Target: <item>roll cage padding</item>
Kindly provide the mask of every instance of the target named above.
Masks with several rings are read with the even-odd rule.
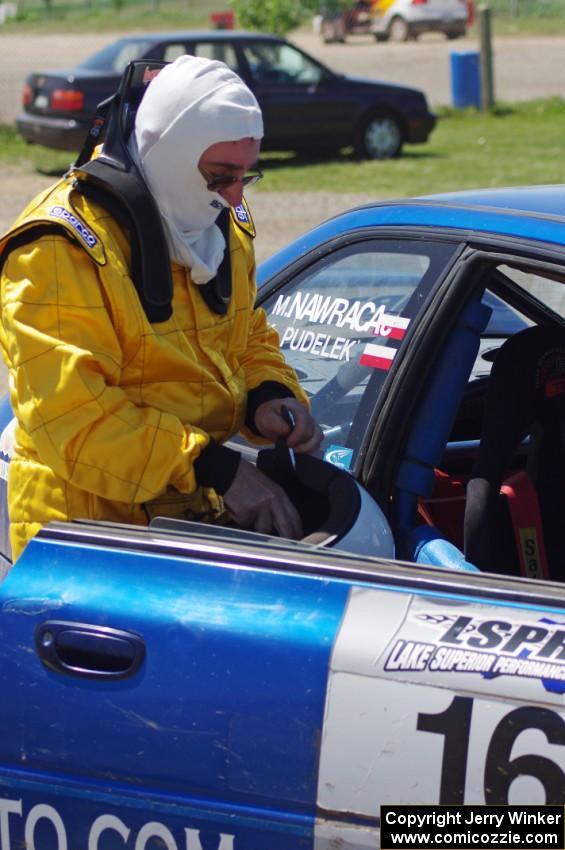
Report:
[[[417,516],[417,503],[419,497],[427,498],[431,495],[434,484],[434,468],[440,465],[456,414],[464,393],[468,378],[478,353],[481,334],[487,325],[492,313],[492,309],[479,301],[471,301],[463,310],[456,325],[449,335],[440,358],[426,387],[424,397],[417,411],[395,484],[394,507],[394,532],[397,546],[406,558],[413,559],[418,540],[414,538],[413,530],[419,524]],[[443,537],[437,532],[438,538]]]
[[[415,527],[410,531],[406,542],[406,547],[410,554],[410,559],[419,564],[444,567],[472,572],[478,571],[477,567],[466,560],[462,552],[433,526],[423,524]]]

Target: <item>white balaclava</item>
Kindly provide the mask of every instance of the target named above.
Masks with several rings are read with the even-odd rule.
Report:
[[[207,189],[205,180],[198,169],[199,158],[207,148],[216,143],[250,138],[259,139],[263,137],[263,123],[260,108],[253,94],[240,77],[222,62],[184,55],[162,69],[149,85],[138,110],[129,144],[130,153],[144,178],[160,212],[171,258],[190,269],[192,281],[202,285],[215,276],[225,251],[225,240],[215,222],[222,208],[229,205],[220,195]]]

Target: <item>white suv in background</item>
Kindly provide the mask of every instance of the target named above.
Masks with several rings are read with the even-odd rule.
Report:
[[[465,36],[467,23],[470,13],[470,0],[378,0],[372,4],[371,14],[372,20],[371,29],[378,41],[392,40],[397,41],[404,41],[417,38],[421,33],[432,31],[444,32],[448,39]]]

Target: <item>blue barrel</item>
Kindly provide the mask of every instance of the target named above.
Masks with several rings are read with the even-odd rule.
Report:
[[[450,53],[452,97],[454,108],[460,108],[473,107],[480,108],[481,95],[480,88],[480,68],[479,53],[474,51],[463,51]]]

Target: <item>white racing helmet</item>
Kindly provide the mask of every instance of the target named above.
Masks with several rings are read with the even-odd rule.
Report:
[[[393,536],[388,522],[382,510],[365,489],[347,472],[313,455],[301,454],[295,455],[288,450],[284,441],[279,441],[276,447],[258,451],[257,467],[282,487],[296,508],[302,520],[304,531],[303,542],[322,547],[330,547],[366,556],[394,558],[395,552]]]

